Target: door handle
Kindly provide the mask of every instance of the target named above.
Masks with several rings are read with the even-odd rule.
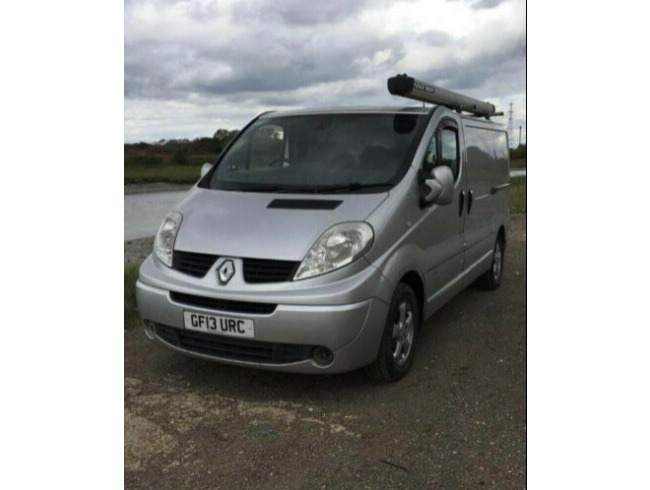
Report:
[[[468,200],[467,209],[467,213],[468,215],[471,211],[473,200],[473,190],[469,190],[468,193]]]
[[[465,197],[465,191],[463,190],[462,189],[460,193],[459,212],[459,217],[461,217],[463,212]]]

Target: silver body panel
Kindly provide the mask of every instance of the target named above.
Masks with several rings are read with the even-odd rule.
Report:
[[[334,362],[323,369],[310,360],[285,364],[268,364],[227,359],[181,350],[192,355],[238,365],[305,373],[344,372],[369,364],[376,358],[394,289],[406,274],[415,273],[422,283],[424,319],[429,317],[446,302],[490,268],[492,250],[499,230],[508,231],[507,187],[509,162],[482,152],[478,134],[505,134],[503,126],[462,116],[439,106],[433,112],[408,169],[402,179],[388,192],[315,195],[258,193],[203,189],[195,186],[175,209],[184,215],[174,249],[218,255],[219,259],[203,278],[198,278],[170,269],[150,255],[141,266],[137,289],[138,306],[143,320],[183,330],[183,310],[213,313],[217,310],[186,306],[172,301],[170,291],[220,299],[278,304],[276,311],[267,315],[224,313],[228,317],[251,318],[255,321],[255,341],[324,346],[334,351]],[[246,283],[242,273],[242,258],[301,261],[319,236],[333,225],[348,221],[366,221],[374,229],[374,241],[371,248],[362,258],[336,271],[304,280],[259,284]],[[460,170],[454,185],[454,200],[448,205],[420,206],[418,175],[429,142],[442,118],[457,123],[460,148]],[[334,210],[268,209],[268,205],[274,198],[340,200],[341,204]],[[231,259],[235,265],[235,275],[227,285],[220,285],[216,278],[216,270],[225,259]],[[422,108],[348,109],[330,109],[334,112],[423,112]],[[471,190],[474,195],[471,213],[459,212],[460,195]],[[321,114],[326,111],[266,113],[263,118],[296,114]],[[159,341],[178,349],[157,337]]]
[[[275,199],[300,198],[305,195],[227,191],[194,187],[177,208],[183,215],[183,232],[178,235],[175,246],[177,250],[232,256],[283,260],[300,261],[323,231],[335,224],[346,221],[363,221],[378,207],[389,193],[346,195],[344,200],[335,195],[325,195],[309,196],[309,199],[326,200],[343,200],[342,204],[333,210],[267,209],[268,204]]]

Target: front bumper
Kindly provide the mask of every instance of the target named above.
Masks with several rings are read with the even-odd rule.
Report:
[[[373,362],[378,352],[386,317],[391,288],[376,268],[362,264],[357,274],[328,283],[309,284],[305,281],[275,288],[273,284],[267,285],[267,293],[262,295],[258,285],[250,291],[207,290],[204,282],[164,268],[150,256],[142,265],[136,288],[138,307],[149,334],[166,346],[196,357],[237,365],[291,372],[310,373],[334,373],[350,371]],[[213,345],[210,339],[229,341],[232,337],[205,334],[203,339],[192,338],[187,342],[178,341],[193,333],[184,329],[184,311],[208,313],[235,318],[253,319],[255,327],[254,349],[281,345],[309,349],[316,346],[326,347],[335,353],[333,362],[324,368],[309,358],[293,362],[283,362],[281,358],[271,362],[251,360],[250,355],[221,355],[219,350],[206,349],[206,345]],[[248,302],[269,302],[277,305],[273,312],[266,314],[226,311],[179,303],[172,298],[171,291],[198,296]],[[368,295],[368,291],[375,291],[374,295]]]

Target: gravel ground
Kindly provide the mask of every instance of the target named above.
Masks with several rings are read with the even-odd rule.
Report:
[[[526,256],[525,216],[513,216],[502,288],[490,293],[469,287],[424,324],[417,355],[409,375],[398,383],[382,385],[369,382],[361,372],[319,377],[282,374],[227,366],[182,356],[147,340],[139,327],[125,335],[125,487],[130,488],[392,488],[474,488],[521,489],[526,487]]]
[[[124,242],[124,261],[130,263],[141,263],[148,255],[152,253],[154,237],[148,237],[150,238],[137,239]]]

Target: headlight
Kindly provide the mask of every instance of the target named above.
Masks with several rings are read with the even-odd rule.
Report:
[[[372,244],[374,233],[370,225],[363,222],[351,222],[336,225],[327,230],[316,242],[311,248],[303,260],[293,280],[299,280],[323,274],[332,271],[349,264],[364,254]]]
[[[172,258],[175,239],[182,220],[182,215],[178,212],[171,210],[161,224],[154,241],[154,254],[162,263],[169,267],[172,267]]]

